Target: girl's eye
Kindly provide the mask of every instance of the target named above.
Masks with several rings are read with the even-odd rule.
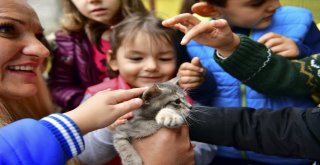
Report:
[[[140,61],[144,58],[140,57],[130,57],[129,59],[133,61]]]
[[[172,61],[174,59],[172,58],[160,58],[161,61]]]

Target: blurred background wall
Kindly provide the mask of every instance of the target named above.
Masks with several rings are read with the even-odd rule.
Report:
[[[159,16],[163,18],[168,18],[177,15],[179,12],[182,4],[184,0],[143,0],[144,3],[149,9],[153,7],[152,6],[153,4],[155,9],[159,15]],[[312,11],[316,22],[319,23],[320,23],[320,0],[280,0],[280,2],[284,5],[290,5],[303,7],[308,9]]]
[[[290,5],[304,7],[312,11],[315,19],[316,23],[320,23],[320,0],[280,0],[280,2],[284,5]]]
[[[56,30],[59,26],[59,20],[61,12],[59,5],[59,0],[27,0],[30,4],[35,9],[39,16],[41,22],[45,29],[46,35]],[[149,10],[153,7],[157,12],[160,17],[165,19],[176,15],[179,13],[181,6],[184,0],[142,0]],[[284,5],[291,5],[303,7],[307,8],[313,12],[315,22],[320,24],[320,0],[279,0]]]
[[[27,1],[36,11],[39,17],[40,21],[45,29],[45,33],[48,34],[58,29],[59,25],[59,20],[61,12],[60,10],[59,3],[60,0],[27,0]]]

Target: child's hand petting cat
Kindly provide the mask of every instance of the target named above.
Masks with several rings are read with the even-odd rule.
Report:
[[[206,21],[201,21],[193,15],[188,13],[184,13],[165,20],[161,23],[166,27],[177,29],[185,33],[185,35],[180,43],[185,46],[189,41],[193,39],[200,43],[217,49],[222,56],[226,57],[232,54],[232,52],[236,49],[240,42],[240,38],[235,34],[232,31],[226,20],[222,19]]]
[[[276,33],[270,32],[261,37],[261,38],[257,41],[265,45],[269,48],[275,53],[284,57],[289,58],[296,58],[299,54],[299,49],[295,42],[289,38],[286,37]]]
[[[180,78],[178,83],[181,88],[186,89],[194,89],[201,85],[204,80],[205,72],[206,72],[204,68],[203,68],[199,58],[197,57],[196,57],[192,59],[191,63],[187,62],[183,63],[180,67],[178,71],[178,75]]]

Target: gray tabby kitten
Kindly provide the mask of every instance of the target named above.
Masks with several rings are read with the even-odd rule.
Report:
[[[166,127],[171,128],[178,127],[184,124],[185,120],[189,113],[191,106],[186,100],[186,92],[177,85],[178,78],[175,78],[167,82],[156,84],[151,87],[144,92],[142,96],[144,103],[140,109],[134,111],[134,117],[126,123],[115,128],[113,137],[115,149],[117,150],[121,158],[123,165],[141,165],[143,164],[142,160],[136,151],[133,147],[131,143],[132,140],[135,139],[148,136],[154,133],[162,127]]]

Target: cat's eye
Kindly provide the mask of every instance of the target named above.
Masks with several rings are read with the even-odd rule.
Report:
[[[181,102],[181,100],[180,99],[176,99],[174,102],[177,104],[180,104]]]

